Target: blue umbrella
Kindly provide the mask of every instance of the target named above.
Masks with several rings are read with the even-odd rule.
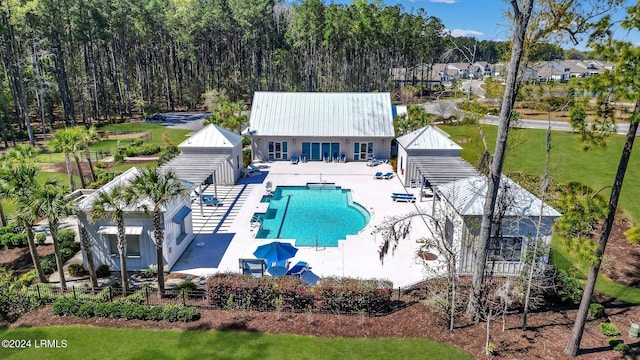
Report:
[[[262,245],[257,247],[253,254],[257,258],[261,258],[266,260],[269,266],[272,263],[277,263],[288,259],[294,257],[298,250],[298,249],[288,243],[278,242],[273,242],[268,244]]]

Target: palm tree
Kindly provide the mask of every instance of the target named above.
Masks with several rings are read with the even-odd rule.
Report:
[[[116,224],[118,240],[117,244],[120,260],[120,268],[123,292],[126,294],[128,287],[128,282],[126,262],[127,238],[126,240],[124,214],[129,205],[126,200],[125,189],[122,185],[117,185],[109,190],[100,192],[97,199],[93,204],[89,212],[90,218],[94,221],[101,219],[108,219]]]
[[[88,162],[92,182],[96,182],[95,170],[94,172],[93,164],[91,160],[91,156],[89,148],[88,146],[100,138],[94,126],[87,128],[83,128],[80,134],[80,138],[85,152],[85,156]]]
[[[10,197],[17,205],[16,211],[14,212],[15,218],[26,229],[28,245],[34,266],[40,282],[46,283],[47,279],[41,266],[39,256],[35,244],[33,226],[37,216],[33,203],[33,194],[36,184],[35,178],[39,172],[39,166],[29,163],[5,163],[3,166],[2,177],[7,186],[12,189]]]
[[[63,267],[64,263],[60,251],[60,246],[58,238],[58,232],[61,218],[74,214],[76,211],[76,206],[75,202],[69,199],[67,191],[68,189],[60,184],[59,180],[55,178],[50,178],[43,185],[36,188],[32,199],[35,210],[38,217],[48,219],[48,225],[53,241],[57,267],[60,279],[60,283],[61,287],[66,289],[66,284]]]
[[[51,139],[48,141],[48,146],[52,152],[63,152],[65,156],[65,162],[70,186],[72,192],[75,191],[75,185],[73,179],[73,174],[71,160],[71,154],[76,159],[78,170],[83,188],[86,188],[81,168],[76,153],[81,144],[80,133],[76,128],[68,128],[64,129],[61,129],[54,133]]]
[[[86,256],[89,269],[88,268],[89,272],[91,283],[92,288],[95,289],[98,285],[94,259],[93,256],[93,245],[92,240],[88,231],[85,226],[80,226],[80,239],[83,246]]]
[[[187,192],[175,173],[171,170],[165,173],[160,172],[156,169],[143,169],[131,182],[127,196],[130,202],[142,203],[142,207],[146,213],[150,212],[149,206],[145,202],[150,203],[152,207],[154,228],[154,241],[156,249],[158,273],[158,288],[161,295],[164,294],[164,263],[163,252],[164,230],[163,211],[166,206],[179,196],[186,196]]]

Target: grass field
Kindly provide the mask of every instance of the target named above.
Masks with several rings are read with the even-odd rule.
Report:
[[[611,189],[605,187],[612,185],[620,158],[625,137],[621,135],[612,135],[608,140],[607,148],[601,149],[595,149],[584,151],[577,135],[566,132],[554,131],[552,135],[552,144],[550,164],[551,177],[560,182],[579,181],[591,186],[595,191],[603,189],[601,193],[607,199]],[[544,172],[545,144],[546,130],[528,129],[519,129],[510,132],[510,137],[513,141],[507,152],[507,158],[505,164],[505,170],[520,170],[530,173],[540,175]],[[640,204],[637,200],[640,196],[640,186],[635,185],[635,179],[640,178],[640,156],[632,154],[621,195],[620,205],[631,217],[635,223],[640,223]],[[456,127],[446,126],[443,129],[452,135],[452,139],[462,146],[461,156],[471,163],[475,165],[481,152],[481,143],[477,135],[477,129],[472,126],[460,126]],[[497,126],[483,126],[489,146],[493,151],[497,130]]]
[[[145,144],[157,145],[164,146],[167,141],[177,145],[186,139],[188,134],[192,131],[189,130],[168,128],[162,125],[147,123],[127,123],[123,124],[118,124],[103,126],[98,130],[102,132],[135,133],[150,133],[151,137],[150,141],[145,141]],[[114,139],[100,141],[90,146],[90,151],[93,152],[104,150],[109,150],[113,155],[117,148],[118,140]],[[64,154],[60,153],[54,153],[44,152],[38,156],[39,162],[65,162]],[[126,147],[134,138],[129,139],[120,139],[120,147]]]
[[[43,183],[49,178],[54,177],[58,179],[63,185],[68,185],[68,178],[66,173],[48,172],[40,172],[36,178],[39,183]],[[6,200],[7,199],[2,199],[2,204],[5,215],[9,215],[14,211],[16,207],[14,203]],[[79,176],[74,176],[75,181],[79,182]]]
[[[469,354],[457,348],[425,339],[353,338],[320,338],[308,336],[278,335],[250,332],[188,331],[170,331],[82,327],[68,327],[25,328],[5,330],[0,331],[1,340],[12,339],[31,340],[31,348],[23,349],[14,349],[0,348],[0,359],[152,359],[258,359],[262,360],[311,359],[406,359],[417,358],[440,359],[473,359]],[[40,339],[49,340],[57,340],[60,345],[64,339],[67,347],[49,349],[35,348],[34,343],[40,344]]]

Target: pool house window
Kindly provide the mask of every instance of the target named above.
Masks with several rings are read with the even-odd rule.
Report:
[[[141,255],[140,246],[140,235],[126,235],[126,239],[127,243],[126,253],[127,257],[138,257]],[[117,234],[108,234],[110,246],[110,254],[113,256],[119,256],[118,246],[118,238]]]
[[[373,142],[354,142],[354,160],[366,160],[371,157],[373,157],[374,149],[374,147]]]
[[[286,141],[280,142],[268,141],[268,154],[269,160],[288,160],[288,145]]]
[[[308,159],[313,160],[323,160],[325,155],[331,158],[335,155],[336,157],[340,156],[340,143],[336,142],[329,143],[327,142],[302,142],[302,152],[306,155]]]
[[[523,241],[523,237],[501,237],[497,238],[493,237],[490,240],[489,248],[490,259],[494,261],[520,261],[521,252],[522,252]]]

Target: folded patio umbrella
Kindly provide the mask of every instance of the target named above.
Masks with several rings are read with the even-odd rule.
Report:
[[[273,242],[268,244],[262,245],[257,247],[253,254],[257,258],[261,258],[267,260],[268,265],[286,260],[290,258],[294,257],[298,250],[298,249],[288,243],[278,242]]]

